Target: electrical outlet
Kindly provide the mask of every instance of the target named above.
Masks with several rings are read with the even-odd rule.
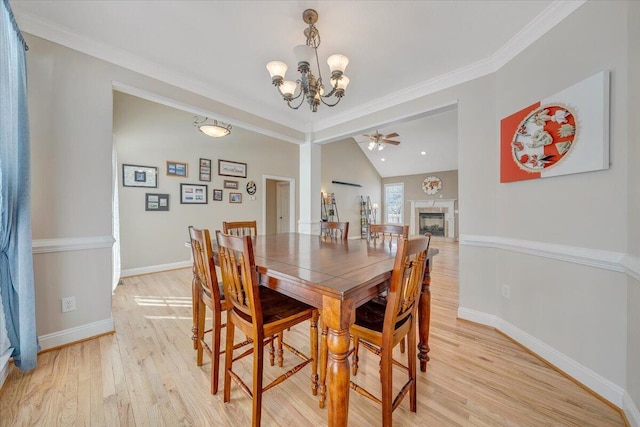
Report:
[[[503,284],[502,287],[502,296],[506,299],[510,299],[510,286],[505,284]]]
[[[74,296],[71,297],[61,298],[62,306],[62,313],[76,310],[76,300]]]

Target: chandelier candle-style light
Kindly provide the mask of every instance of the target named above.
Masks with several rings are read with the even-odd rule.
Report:
[[[327,94],[323,83],[319,63],[317,49],[320,44],[320,34],[314,24],[318,21],[318,13],[312,9],[306,9],[303,14],[303,21],[309,25],[304,31],[306,38],[306,45],[299,45],[294,48],[294,52],[298,60],[298,71],[301,75],[300,79],[293,81],[285,81],[284,79],[288,66],[280,61],[269,62],[266,66],[272,78],[272,82],[277,88],[289,107],[297,110],[306,98],[312,112],[316,112],[320,102],[330,107],[336,106],[343,96],[349,81],[348,77],[344,75],[344,71],[349,61],[347,57],[340,54],[331,55],[327,60],[331,73],[331,89]],[[317,77],[312,73],[310,65],[314,58],[317,69]],[[292,101],[301,98],[298,104],[294,106]],[[335,102],[329,102],[324,99],[335,99]]]
[[[219,124],[217,120],[213,120],[213,123],[207,123],[208,117],[206,117],[202,120],[198,120],[198,116],[194,116],[194,120],[193,125],[197,127],[203,133],[211,137],[222,137],[231,134],[231,125]]]

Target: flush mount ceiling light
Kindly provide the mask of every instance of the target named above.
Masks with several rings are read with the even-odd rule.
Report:
[[[316,112],[320,102],[330,107],[336,106],[343,96],[349,81],[348,77],[343,74],[349,60],[346,56],[339,54],[331,55],[327,60],[331,73],[330,90],[327,94],[323,83],[320,69],[317,50],[320,44],[320,34],[314,24],[318,21],[318,13],[312,9],[306,9],[303,14],[303,21],[309,25],[304,31],[306,38],[306,44],[294,47],[294,52],[298,60],[298,71],[301,77],[295,81],[285,81],[284,79],[288,66],[280,61],[269,62],[266,66],[270,74],[272,81],[290,108],[297,110],[306,98],[312,112]],[[317,77],[312,73],[310,66],[315,57]],[[294,106],[292,102],[300,97],[300,102]],[[326,101],[333,98],[336,102]]]
[[[198,116],[194,116],[194,120],[193,125],[198,127],[201,132],[211,137],[222,137],[231,134],[231,125],[226,125],[222,123],[218,123],[218,120],[213,120],[213,123],[207,123],[208,117],[206,117],[200,121],[198,120]]]

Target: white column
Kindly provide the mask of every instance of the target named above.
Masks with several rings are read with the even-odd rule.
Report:
[[[313,143],[308,135],[306,143],[300,146],[300,217],[298,225],[298,232],[306,234],[319,234],[320,212],[321,174],[321,145]]]

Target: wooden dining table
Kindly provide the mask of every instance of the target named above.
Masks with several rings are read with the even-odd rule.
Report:
[[[396,245],[379,239],[359,239],[345,240],[329,239],[315,235],[292,233],[255,236],[253,241],[256,264],[261,284],[319,309],[324,323],[328,328],[327,344],[328,354],[326,389],[329,426],[346,426],[348,419],[349,388],[350,374],[348,357],[350,346],[349,328],[355,322],[355,308],[374,298],[389,286],[395,255]],[[428,345],[430,316],[430,262],[439,250],[430,247],[419,306],[419,336],[418,355],[421,371],[426,371],[429,349]]]

